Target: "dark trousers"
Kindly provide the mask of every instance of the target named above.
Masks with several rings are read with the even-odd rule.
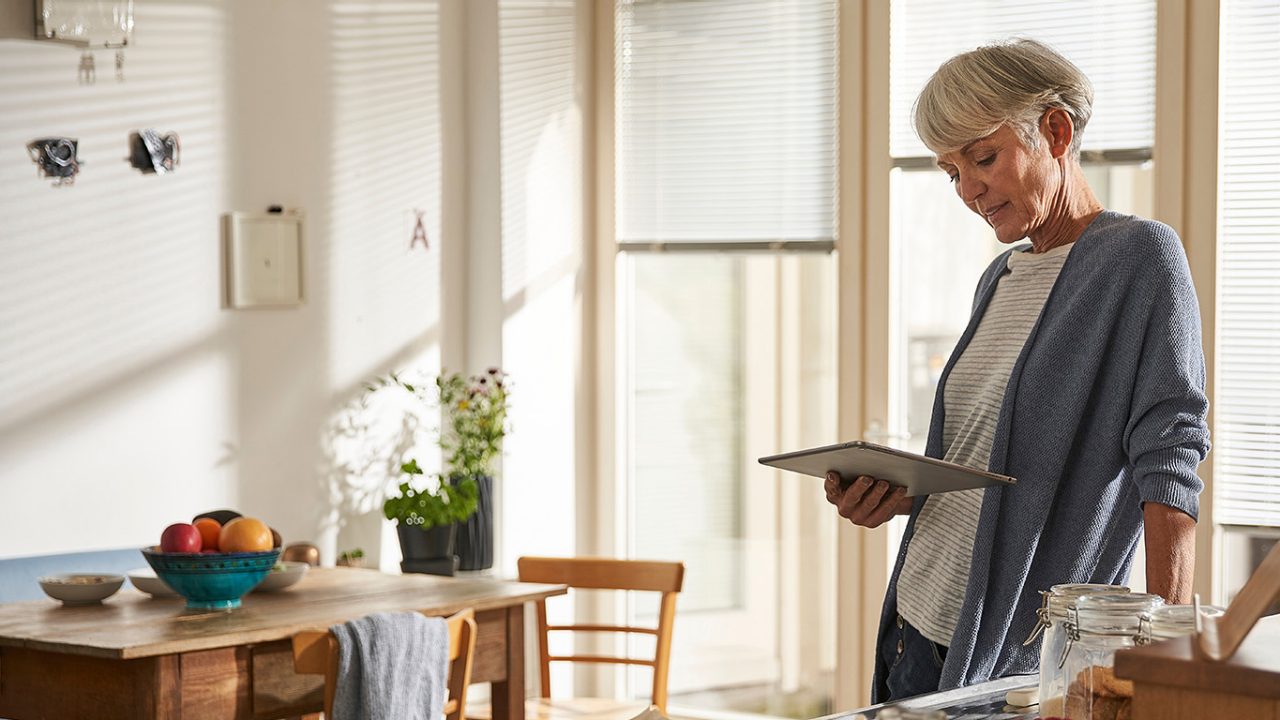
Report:
[[[901,616],[897,615],[895,622],[881,640],[877,650],[881,661],[888,670],[884,679],[873,691],[873,702],[878,703],[899,700],[918,695],[937,691],[947,648],[924,637]]]

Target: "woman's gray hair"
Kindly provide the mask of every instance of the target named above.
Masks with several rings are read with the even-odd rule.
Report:
[[[1047,45],[1031,39],[1016,39],[982,47],[956,56],[942,64],[926,84],[914,103],[914,120],[916,131],[926,146],[937,154],[955,151],[976,140],[991,134],[1007,122],[1017,133],[1026,147],[1036,149],[1040,141],[1039,122],[1045,110],[1059,107],[1068,113],[1075,125],[1070,150],[1071,156],[1078,159],[1082,134],[1091,116],[1094,89],[1089,80],[1073,63]]]

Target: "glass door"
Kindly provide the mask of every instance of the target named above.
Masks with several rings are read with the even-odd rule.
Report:
[[[630,557],[681,560],[687,565],[669,676],[673,706],[695,710],[725,709],[802,717],[825,713],[830,707],[834,641],[827,619],[833,618],[834,524],[816,480],[780,474],[755,462],[760,456],[832,440],[834,411],[832,263],[829,255],[784,256],[734,253],[625,254],[620,260],[623,355],[626,490]],[[630,608],[632,619],[641,624],[653,624],[657,610],[655,598]],[[650,676],[646,669],[629,677],[633,696],[646,695]],[[651,643],[636,641],[632,653],[650,652]]]
[[[618,485],[614,494],[626,526],[624,544],[630,557],[682,560],[687,568],[674,636],[670,707],[680,716],[740,712],[813,718],[831,709],[834,645],[834,518],[817,482],[765,469],[756,458],[811,444],[834,442],[835,392],[834,357],[837,122],[838,4],[835,0],[617,0],[614,4],[613,151],[614,314]],[[647,697],[651,680],[647,669],[626,674],[630,695]],[[652,622],[653,605],[636,605],[627,611],[636,623]]]

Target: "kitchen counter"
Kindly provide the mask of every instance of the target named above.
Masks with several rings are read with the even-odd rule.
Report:
[[[1038,717],[1037,707],[1023,709],[1007,708],[1005,700],[1006,694],[1013,689],[1036,687],[1038,683],[1038,675],[1022,675],[1003,678],[967,687],[927,694],[899,701],[871,706],[863,709],[831,715],[820,720],[852,720],[860,714],[869,720],[886,715],[880,712],[887,708],[895,708],[918,713],[944,711],[948,720],[1031,720]]]

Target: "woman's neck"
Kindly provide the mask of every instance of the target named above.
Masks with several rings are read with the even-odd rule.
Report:
[[[1085,179],[1083,171],[1078,162],[1068,161],[1065,165],[1062,179],[1051,203],[1047,220],[1029,235],[1033,253],[1042,253],[1075,242],[1094,219],[1102,212],[1103,208]]]

